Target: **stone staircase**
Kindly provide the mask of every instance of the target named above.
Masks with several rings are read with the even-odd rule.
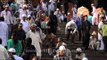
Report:
[[[79,41],[78,38],[78,34],[76,37],[75,43],[72,44],[72,43],[68,41],[67,44],[68,47],[71,51],[72,56],[73,60],[74,60],[75,56],[76,51],[75,53],[76,48],[81,47],[86,54],[86,55],[89,59],[90,60],[107,60],[107,55],[105,55],[101,52],[103,51],[98,51],[84,50],[84,48],[82,46],[82,41]],[[66,40],[64,33],[65,25],[65,23],[60,23],[59,26],[59,31],[57,32],[57,36],[63,38],[61,39]],[[49,56],[47,52],[46,54],[46,49],[44,53],[44,50],[42,53],[43,55],[41,60],[53,60],[53,56]],[[71,38],[70,37],[70,39],[71,39]]]

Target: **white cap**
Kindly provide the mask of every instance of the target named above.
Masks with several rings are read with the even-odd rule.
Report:
[[[78,52],[82,52],[82,49],[81,48],[77,48],[76,51]]]
[[[94,6],[93,2],[91,5],[92,6]]]
[[[52,0],[49,0],[49,2],[52,2]]]
[[[29,17],[31,17],[31,15],[26,16]]]
[[[70,15],[70,12],[66,13],[69,15]]]
[[[30,27],[35,26],[35,27],[38,26],[34,23],[32,23]]]
[[[59,9],[60,8],[55,9],[58,11]]]
[[[82,60],[88,60],[88,58],[84,57],[83,56]]]
[[[23,8],[28,6],[25,4],[24,3]]]
[[[26,17],[25,13],[24,15],[23,13],[22,17]]]
[[[59,49],[60,51],[65,50],[66,50],[65,45],[64,47],[63,45],[59,47]]]
[[[11,48],[7,51],[10,52],[16,53],[16,50],[13,48]]]

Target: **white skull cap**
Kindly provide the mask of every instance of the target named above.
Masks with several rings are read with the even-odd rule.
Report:
[[[89,59],[85,57],[84,56],[82,60],[87,60]]]
[[[66,13],[69,15],[70,15],[70,12]]]
[[[81,48],[77,48],[76,51],[78,52],[82,52],[82,49]]]
[[[64,47],[63,45],[59,47],[59,49],[60,51],[65,50],[66,50],[65,45]]]
[[[24,3],[23,8],[28,6],[25,4]]]
[[[34,22],[33,24],[32,22],[31,27],[34,26],[36,27],[37,26]]]
[[[55,9],[58,11],[59,9],[60,8]]]
[[[7,51],[10,52],[16,53],[16,50],[13,48],[11,48]]]
[[[27,17],[26,14],[23,14],[22,17]]]

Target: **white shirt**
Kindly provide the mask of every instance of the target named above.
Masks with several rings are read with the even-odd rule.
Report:
[[[18,13],[19,11],[19,18],[22,19],[23,18],[23,14],[24,15],[28,16],[28,11],[27,10],[19,9]]]
[[[94,17],[95,15],[97,17],[98,14],[97,11],[96,7],[92,7],[92,12]]]
[[[8,34],[8,25],[4,22],[0,22],[0,37],[2,40],[2,44],[3,46],[7,46]]]
[[[65,33],[67,33],[67,29],[72,29],[74,30],[70,32],[72,33],[75,33],[77,30],[77,26],[75,22],[73,21],[75,20],[73,20],[69,21],[66,25],[65,29]]]
[[[6,12],[5,10],[1,12],[1,16],[3,16],[6,23],[9,24],[13,24],[13,21],[12,16],[10,11],[8,11]]]
[[[42,7],[43,11],[47,11],[47,4],[43,2],[42,3]]]
[[[1,45],[0,46],[0,60],[8,60],[9,58],[9,56],[7,50],[5,49],[6,48]]]
[[[68,27],[70,27],[74,29],[77,28],[76,23],[75,24],[74,20],[69,21],[66,25],[66,29],[68,29]]]
[[[16,55],[13,55],[15,59],[16,60],[24,60],[24,59]]]
[[[36,49],[37,55],[37,56],[41,56],[41,52],[40,43],[42,42],[40,37],[40,33],[38,31],[32,32],[31,30],[27,32],[26,36],[27,38],[31,38],[32,40],[32,45],[34,45]]]
[[[48,10],[52,11],[56,10],[55,9],[54,3],[50,3],[48,6]]]
[[[26,33],[27,32],[30,30],[30,25],[28,21],[26,19],[25,21],[21,20],[21,22],[23,25],[23,29]]]

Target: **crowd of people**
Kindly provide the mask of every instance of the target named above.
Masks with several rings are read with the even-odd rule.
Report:
[[[13,0],[11,2],[2,2],[0,5],[0,60],[41,60],[42,56],[42,49],[48,49],[48,54],[52,56],[53,56],[53,60],[73,60],[72,58],[72,54],[70,49],[68,49],[67,44],[67,42],[75,43],[75,38],[78,34],[79,41],[82,41],[82,44],[85,49],[86,50],[90,49],[91,50],[103,50],[106,55],[107,53],[107,19],[106,12],[103,8],[102,6],[100,9],[101,11],[99,12],[94,4],[89,5],[92,6],[92,11],[89,15],[87,14],[83,14],[86,12],[80,12],[80,15],[77,14],[77,5],[72,3],[71,0],[42,0],[38,1],[37,7],[32,5],[30,0],[26,2],[27,1],[20,2],[22,3],[17,3],[17,1]],[[84,52],[81,48],[81,47],[76,49],[76,53],[75,60],[88,60],[85,53]],[[59,37],[58,38],[57,33],[59,25],[59,24],[66,23],[65,29],[64,31],[66,40],[61,39],[65,37]],[[71,9],[69,5],[73,5],[73,7]],[[51,51],[54,49],[56,51]],[[98,29],[93,29],[96,28]]]

